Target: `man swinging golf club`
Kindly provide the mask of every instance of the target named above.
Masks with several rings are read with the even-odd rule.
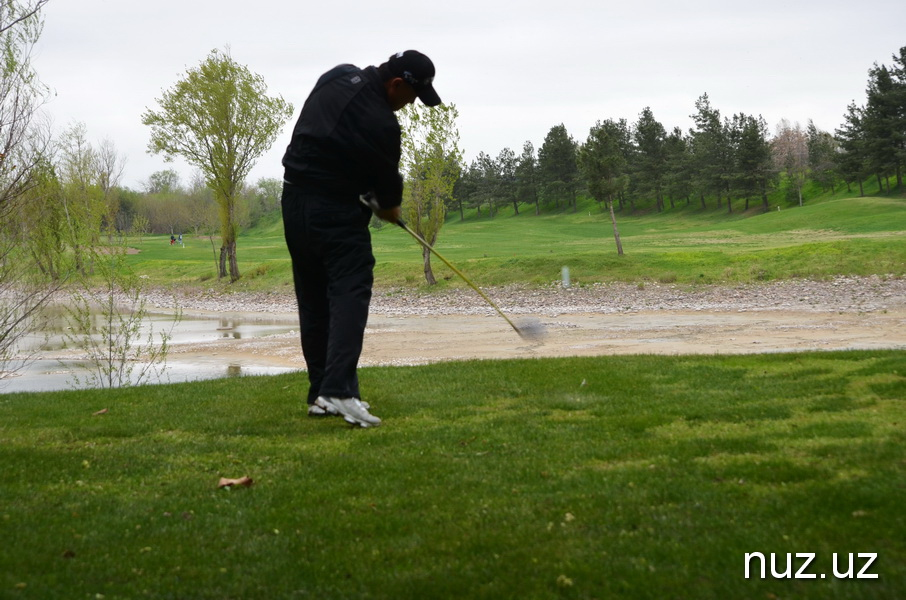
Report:
[[[403,184],[399,169],[401,150],[401,130],[394,112],[418,99],[429,107],[442,103],[432,84],[435,73],[433,62],[421,52],[409,50],[391,56],[386,63],[361,69],[349,64],[339,65],[321,76],[304,104],[282,162],[285,169],[282,203],[285,237],[291,258],[300,318],[301,343],[310,383],[307,399],[309,416],[341,415],[348,423],[362,427],[378,426],[381,421],[361,399],[357,373],[372,291],[374,259],[368,225],[373,211],[359,202],[360,195],[373,191],[378,218],[394,223],[399,221]]]

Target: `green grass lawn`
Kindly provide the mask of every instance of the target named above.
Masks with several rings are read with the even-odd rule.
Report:
[[[304,373],[115,390],[2,395],[0,399],[0,598],[209,598],[213,599],[334,598],[717,598],[906,598],[906,354],[900,350],[738,356],[616,357],[451,363],[409,368],[363,368],[363,392],[385,424],[374,430],[349,429],[340,419],[310,420],[302,412]],[[745,579],[746,553],[775,554],[777,573],[786,573],[787,554],[814,553],[805,579],[791,577],[804,561],[796,558],[789,578],[761,577],[757,560]],[[848,573],[850,552],[878,555],[867,571],[878,579],[854,578],[866,560],[855,555],[853,577],[837,578],[832,569]],[[216,489],[220,476],[254,478],[250,488]]]
[[[435,248],[481,286],[516,284],[543,285],[559,280],[562,267],[569,267],[575,285],[614,281],[678,283],[731,283],[796,278],[826,279],[838,275],[906,275],[906,249],[902,232],[906,230],[906,200],[893,198],[840,198],[769,212],[727,213],[683,208],[648,215],[617,214],[625,256],[617,256],[609,215],[591,200],[580,203],[578,212],[539,216],[502,212],[494,218],[460,220],[454,215],[443,229]],[[169,236],[156,236],[130,242],[141,252],[129,257],[131,264],[154,285],[241,290],[291,291],[291,272],[280,220],[247,232],[239,237],[238,254],[242,279],[231,286],[216,279],[215,254],[208,239],[185,235],[186,247],[169,246]],[[425,292],[421,248],[400,228],[386,226],[372,232],[376,258],[376,284],[378,288],[402,287]],[[439,289],[464,285],[436,258],[433,262]]]

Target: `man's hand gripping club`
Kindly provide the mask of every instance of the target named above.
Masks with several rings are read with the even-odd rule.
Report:
[[[401,221],[401,209],[399,206],[389,209],[382,208],[379,204],[376,197],[373,192],[369,192],[360,196],[361,202],[370,208],[379,219],[395,224],[400,225]]]

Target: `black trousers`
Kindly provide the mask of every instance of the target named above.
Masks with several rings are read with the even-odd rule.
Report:
[[[337,198],[310,191],[302,186],[285,183],[282,196],[282,209],[285,237],[292,261],[293,276],[300,317],[301,344],[308,371],[310,385],[307,400],[311,405],[319,395],[343,398],[361,398],[356,370],[361,353],[372,290],[374,259],[368,225],[372,213],[355,198]]]

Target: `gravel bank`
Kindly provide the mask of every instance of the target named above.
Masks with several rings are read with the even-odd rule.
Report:
[[[566,314],[608,314],[647,311],[700,311],[723,312],[784,310],[826,312],[871,312],[906,306],[906,279],[871,277],[840,277],[830,281],[793,280],[759,284],[693,286],[649,283],[642,285],[617,283],[565,288],[558,284],[540,288],[509,286],[483,290],[506,312],[551,317]],[[493,312],[473,290],[464,289],[432,293],[398,290],[376,290],[371,305],[371,314],[388,316],[485,315]],[[148,309],[173,309],[177,304],[185,311],[271,313],[296,313],[296,300],[291,294],[261,293],[220,293],[211,291],[175,297],[167,292],[155,291],[147,294]]]

